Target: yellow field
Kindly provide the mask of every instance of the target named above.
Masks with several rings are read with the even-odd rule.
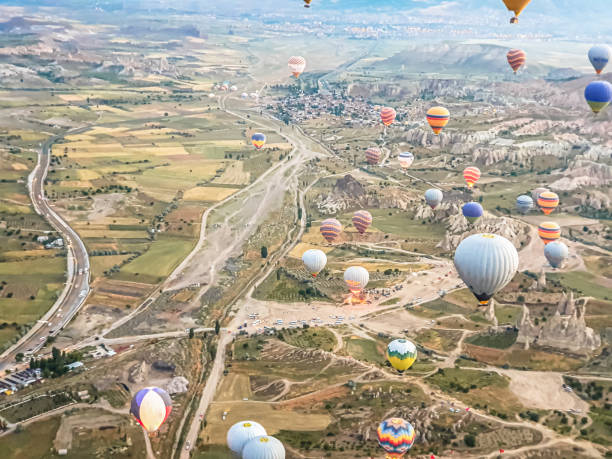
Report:
[[[67,154],[71,158],[90,158],[105,157],[136,156],[150,155],[157,156],[183,156],[189,154],[180,143],[164,143],[163,146],[151,146],[151,144],[140,144],[125,146],[119,143],[102,143],[98,144],[85,141],[78,141],[65,144],[58,144],[53,146],[53,154],[57,156],[63,156],[65,148],[68,148]]]
[[[92,183],[86,180],[80,180],[78,181],[61,181],[60,184],[61,187],[72,188],[89,188],[93,187]]]
[[[224,377],[222,385],[217,394],[216,401],[236,401],[241,400],[244,398],[250,398],[252,395],[249,378],[245,373],[231,373]]]
[[[91,135],[83,134],[79,134],[77,135],[69,135],[65,137],[66,140],[71,142],[86,141],[92,141],[96,138]]]
[[[87,180],[91,180],[100,178],[100,176],[96,171],[87,169],[78,169],[77,172],[78,178],[83,181]]]
[[[8,260],[18,260],[31,257],[34,258],[48,257],[55,256],[55,254],[52,250],[38,249],[31,249],[33,250],[13,251],[8,251],[3,253],[3,257],[4,257]]]
[[[189,201],[220,201],[240,190],[235,188],[227,188],[205,187],[195,187],[188,190],[184,193],[184,200]]]
[[[86,100],[88,96],[77,94],[60,94],[58,97],[64,101],[69,102],[81,102]]]
[[[147,237],[147,233],[144,231],[124,231],[120,230],[98,229],[83,229],[79,231],[80,236],[84,238],[96,238],[119,239],[141,239]]]
[[[12,169],[18,171],[27,170],[28,168],[27,166],[21,163],[12,163],[11,166]]]
[[[291,149],[292,147],[292,145],[288,143],[269,143],[271,144],[266,144],[264,148],[276,148],[274,147],[281,149]]]
[[[250,173],[243,170],[243,162],[239,161],[232,161],[228,166],[219,178],[213,180],[213,184],[214,183],[237,185],[245,185],[250,183]]]
[[[288,410],[276,409],[273,405],[264,403],[242,402],[213,402],[206,417],[209,421],[206,428],[199,434],[206,444],[218,444],[225,443],[227,431],[233,424],[244,419],[247,412],[250,419],[255,419],[265,427],[268,434],[273,435],[282,430],[307,431],[319,431],[324,429],[333,421],[328,414],[318,414]],[[228,412],[226,420],[222,421],[222,412]]]
[[[100,106],[96,106],[96,111],[104,111],[112,113],[126,114],[125,113],[129,111],[110,106],[106,105],[98,105]]]
[[[166,156],[189,155],[189,154],[184,148],[181,144],[168,143],[164,143],[163,146],[152,146],[149,144],[135,145],[131,145],[128,147],[124,147],[124,151],[129,152],[129,154],[162,156]]]
[[[37,131],[21,130],[17,129],[15,130],[9,130],[8,133],[10,135],[17,135],[21,137],[25,141],[37,141],[42,140],[46,138],[52,134],[47,133],[43,131]]]
[[[326,253],[331,251],[335,248],[331,246],[322,246],[303,242],[299,242],[289,253],[289,257],[300,259],[305,251],[312,249],[318,249]]]

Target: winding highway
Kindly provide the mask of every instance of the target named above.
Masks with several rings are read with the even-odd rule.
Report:
[[[90,290],[89,283],[90,264],[86,248],[82,241],[74,230],[53,210],[44,193],[44,183],[47,176],[51,158],[51,148],[54,143],[63,138],[63,134],[49,138],[42,144],[38,156],[38,163],[28,178],[28,189],[34,209],[42,217],[60,234],[67,249],[67,274],[65,286],[57,300],[42,318],[16,343],[0,355],[0,371],[14,364],[16,355],[22,353],[27,356],[35,353],[42,348],[49,336],[56,336],[71,320],[83,304]],[[71,134],[77,134],[88,129],[85,127],[67,131]]]

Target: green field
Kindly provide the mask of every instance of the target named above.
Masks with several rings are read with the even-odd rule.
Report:
[[[287,343],[297,347],[309,349],[321,349],[327,351],[332,351],[336,345],[337,341],[333,333],[325,328],[316,327],[318,328],[299,329],[295,330],[288,329],[283,335]]]
[[[612,295],[610,289],[599,283],[597,277],[587,272],[579,271],[574,271],[567,273],[548,273],[547,278],[558,281],[565,287],[574,290],[580,294],[606,300],[612,299]]]
[[[477,346],[494,348],[499,349],[506,349],[512,346],[515,342],[518,335],[518,331],[508,331],[504,333],[484,334],[480,334],[469,337],[466,341]]]
[[[60,424],[60,420],[57,416],[52,418],[34,423],[23,428],[21,432],[7,435],[0,437],[0,449],[2,452],[2,457],[6,459],[42,459],[51,458],[55,456],[50,449]]]
[[[370,363],[375,363],[380,365],[384,365],[386,361],[384,346],[376,341],[362,338],[351,338],[353,337],[345,339],[345,349],[347,353],[356,359],[359,360]]]

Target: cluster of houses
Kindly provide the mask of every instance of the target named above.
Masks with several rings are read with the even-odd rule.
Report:
[[[38,241],[41,245],[42,243],[46,249],[63,248],[64,246],[64,242],[62,238],[51,239],[50,236],[38,236],[37,239],[37,243]]]
[[[8,395],[12,394],[20,389],[27,387],[43,378],[42,377],[40,369],[26,369],[15,373],[11,374],[0,380],[0,394]]]

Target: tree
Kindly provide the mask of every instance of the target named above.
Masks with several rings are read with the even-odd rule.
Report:
[[[189,331],[189,339],[193,339],[194,337],[194,328],[190,328]]]
[[[215,322],[215,334],[218,335],[220,331],[220,324],[218,318]]]
[[[465,436],[464,439],[465,444],[469,447],[474,447],[476,443],[476,440],[474,436],[470,434],[469,434]]]
[[[268,254],[268,248],[266,246],[262,246],[261,249],[261,257],[263,258],[267,258]]]
[[[23,353],[20,353],[16,354],[15,358],[16,362],[22,362],[24,357],[24,355]]]

